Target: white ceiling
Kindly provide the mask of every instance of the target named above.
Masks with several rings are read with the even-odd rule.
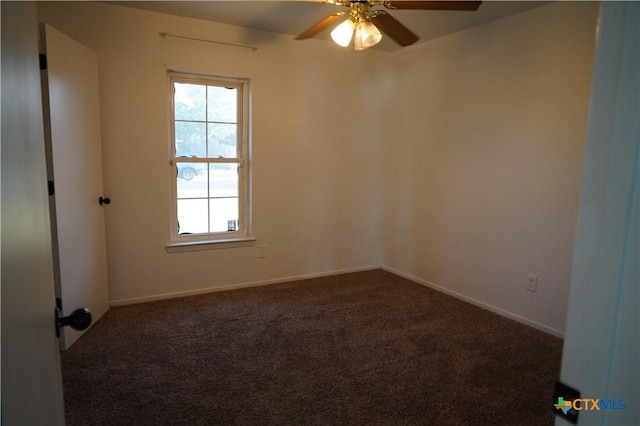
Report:
[[[295,36],[333,12],[347,10],[343,7],[324,3],[320,0],[294,1],[229,1],[115,1],[107,3],[164,13],[212,21]],[[421,38],[417,43],[422,42],[479,25],[549,3],[548,1],[484,1],[477,11],[437,11],[415,10],[394,10],[388,12]],[[376,48],[386,51],[394,51],[401,48],[386,36]],[[328,36],[330,30],[326,29],[314,38],[330,40]]]

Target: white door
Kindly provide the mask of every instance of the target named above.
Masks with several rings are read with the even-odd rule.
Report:
[[[54,315],[55,300],[46,178],[40,78],[38,59],[36,7],[34,2],[2,2],[0,4],[1,12],[1,81],[2,85],[1,128],[2,149],[1,162],[1,220],[2,224],[1,253],[1,345],[2,349],[1,382],[2,409],[1,420],[2,425],[64,425],[63,396],[58,344],[55,334]]]
[[[56,285],[56,296],[61,300],[63,316],[69,316],[76,308],[85,307],[91,312],[94,324],[108,309],[108,288],[104,210],[108,206],[98,202],[103,195],[100,115],[99,100],[98,61],[94,52],[48,25],[43,24],[41,28],[46,65],[43,75],[43,94],[49,180],[53,182],[54,194],[50,199]],[[62,350],[69,348],[84,332],[65,327],[61,331],[60,344]]]
[[[570,298],[560,381],[579,392],[582,399],[599,399],[598,409],[569,410],[568,416],[576,416],[579,425],[640,425],[640,335],[638,328],[640,321],[640,208],[640,26],[640,2],[601,2],[597,50],[593,76],[592,93],[580,209],[576,238]],[[558,418],[555,425],[562,426],[570,424],[564,419]]]

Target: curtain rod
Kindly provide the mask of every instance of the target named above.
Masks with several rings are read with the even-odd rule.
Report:
[[[223,45],[235,47],[250,49],[255,52],[258,48],[257,47],[235,44],[222,42],[211,40],[196,38],[191,37],[172,34],[164,32],[160,32],[159,35],[163,38],[170,37],[198,41],[211,43]]]

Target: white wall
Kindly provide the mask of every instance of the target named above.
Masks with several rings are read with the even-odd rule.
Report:
[[[381,263],[408,276],[540,325],[557,335],[564,329],[586,128],[597,3],[560,2],[410,48],[396,54],[401,80],[393,122],[396,126],[395,143],[386,145],[388,159],[385,216],[383,222]],[[538,276],[538,291],[534,293],[525,290],[529,272]]]
[[[564,326],[582,164],[597,5],[590,3],[556,3],[390,54],[373,51],[355,53],[321,41],[296,42],[291,37],[96,3],[39,3],[40,17],[95,50],[100,58],[105,189],[113,201],[107,212],[109,271],[113,302],[164,294],[382,265],[425,283],[431,283],[561,333]],[[253,89],[254,221],[258,244],[267,244],[267,259],[258,259],[255,247],[168,254],[164,251],[169,232],[170,186],[166,81],[166,68],[252,77]],[[258,46],[257,52],[203,43],[159,38],[160,31]],[[539,275],[538,293],[524,291],[527,273]]]
[[[322,41],[294,41],[293,37],[91,2],[43,3],[39,5],[39,17],[96,51],[100,60],[105,192],[113,200],[107,211],[109,273],[112,301],[245,283],[374,266],[378,264],[377,240],[379,195],[377,159],[379,142],[376,126],[384,125],[366,114],[376,111],[376,106],[362,108],[362,100],[352,94],[362,93],[385,65],[375,61],[376,54],[358,55]],[[258,259],[256,247],[167,254],[164,248],[169,236],[171,170],[169,166],[167,69],[251,77],[253,94],[253,193],[254,229],[258,244],[267,244],[267,259]],[[159,32],[259,46],[257,51],[186,40],[160,38]]]

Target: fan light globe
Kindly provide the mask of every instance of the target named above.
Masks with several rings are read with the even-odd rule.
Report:
[[[354,29],[354,24],[351,19],[347,19],[340,24],[331,32],[331,36],[335,43],[343,47],[346,47],[350,44]]]
[[[368,21],[363,21],[357,26],[355,30],[354,47],[355,50],[363,50],[373,46],[379,43],[382,39],[382,35],[375,25]]]

